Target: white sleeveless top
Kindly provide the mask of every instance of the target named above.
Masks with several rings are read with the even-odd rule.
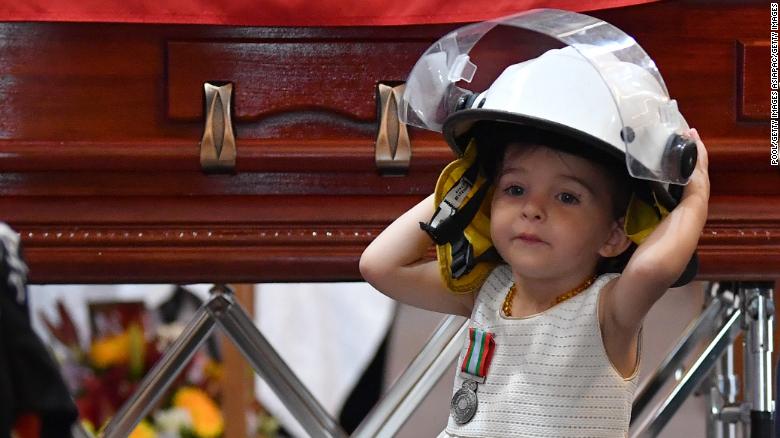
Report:
[[[627,437],[633,398],[638,382],[637,371],[629,378],[622,377],[609,360],[602,339],[597,311],[599,292],[606,283],[620,274],[603,274],[588,288],[579,294],[539,314],[518,318],[505,318],[501,312],[502,303],[513,281],[511,270],[506,264],[493,270],[478,294],[469,325],[494,333],[495,349],[485,380],[477,389],[478,407],[475,415],[467,424],[457,425],[451,415],[446,429],[438,438],[455,437]],[[460,373],[460,366],[468,348],[467,338],[459,358],[453,393],[460,389],[464,380]]]

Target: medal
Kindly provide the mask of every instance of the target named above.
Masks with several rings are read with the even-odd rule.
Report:
[[[460,425],[467,423],[474,417],[478,404],[477,391],[478,383],[484,383],[487,372],[495,346],[493,333],[480,329],[471,327],[469,331],[469,347],[460,368],[461,375],[464,379],[462,386],[453,396],[450,407],[453,420]]]
[[[477,398],[476,391],[478,385],[477,382],[470,380],[465,380],[462,386],[454,395],[451,401],[451,413],[453,418],[456,423],[461,425],[470,421],[476,412],[478,402]]]

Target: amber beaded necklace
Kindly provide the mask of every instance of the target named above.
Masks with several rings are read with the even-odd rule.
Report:
[[[581,284],[574,288],[556,297],[555,302],[558,304],[571,298],[582,292],[582,291],[586,289],[594,282],[598,275],[594,275],[587,279]],[[512,304],[516,289],[515,283],[513,283],[506,295],[502,308],[505,316],[510,317],[512,316]]]

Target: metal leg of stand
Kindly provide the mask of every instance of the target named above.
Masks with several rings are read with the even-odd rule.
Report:
[[[734,301],[730,295],[719,293],[713,297],[705,309],[696,320],[689,324],[678,342],[664,359],[654,373],[637,393],[634,399],[632,410],[631,425],[641,416],[652,400],[671,377],[675,375],[682,361],[699,342],[711,332],[719,316],[727,309],[731,309]]]
[[[346,437],[345,432],[325,410],[294,374],[259,331],[252,320],[234,299],[229,294],[220,294],[215,299],[215,305],[209,309],[217,320],[228,336],[252,365],[256,372],[262,377],[284,404],[297,419],[310,436],[315,438],[324,437]]]
[[[734,372],[734,345],[729,345],[716,365],[715,371],[711,377],[710,391],[708,395],[710,410],[709,420],[707,424],[707,438],[737,438],[737,427],[736,422],[740,421],[740,409],[736,403],[739,392],[737,376]],[[729,411],[734,406],[735,410]]]
[[[424,347],[376,406],[372,410],[351,436],[357,438],[389,437],[394,436],[434,385],[457,357],[462,347],[464,337],[468,327],[468,321],[456,316],[446,316],[440,323]]]
[[[146,416],[184,366],[186,365],[198,348],[206,339],[214,327],[214,322],[207,310],[208,302],[196,312],[194,317],[187,325],[182,333],[170,347],[142,381],[133,396],[128,400],[111,420],[107,426],[102,436],[109,438],[129,436],[132,431],[142,418]]]
[[[709,379],[709,390],[704,392],[709,408],[706,434],[707,438],[737,438],[737,422],[741,421],[742,413],[741,407],[737,403],[739,388],[734,366],[734,345],[727,346],[723,354],[717,363],[714,370]],[[726,321],[727,315],[720,314],[718,322],[719,327]],[[737,299],[731,300],[736,303]]]
[[[742,288],[745,298],[747,334],[745,342],[745,391],[746,399],[751,401],[750,422],[751,438],[768,438],[773,436],[773,418],[774,404],[772,396],[772,388],[773,384],[771,355],[773,348],[774,303],[772,297],[772,283],[743,283]]]
[[[652,415],[639,429],[632,433],[632,437],[652,437],[657,436],[683,402],[703,381],[727,346],[733,342],[740,330],[739,321],[743,318],[742,310],[736,310],[721,328],[716,336],[687,372],[682,379],[675,387],[672,392]]]
[[[780,378],[778,378],[780,374],[780,360],[776,361],[775,378],[776,379],[775,386],[775,396],[777,397],[780,393]],[[777,410],[777,398],[775,401],[775,412],[774,416],[775,428],[775,436],[780,438],[780,419],[778,419]]]

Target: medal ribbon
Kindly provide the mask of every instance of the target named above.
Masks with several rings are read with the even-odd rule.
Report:
[[[477,328],[471,327],[469,330],[469,346],[461,367],[461,372],[483,379],[486,375],[492,356],[495,346],[494,336],[493,333]]]

